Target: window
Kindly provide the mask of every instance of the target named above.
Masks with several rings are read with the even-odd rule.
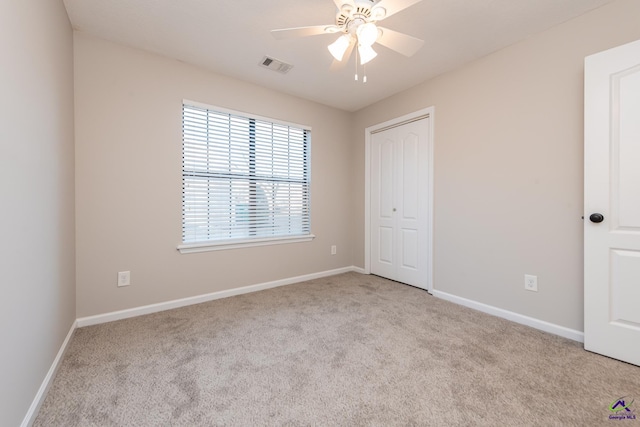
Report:
[[[310,233],[310,129],[255,117],[246,117],[238,113],[216,111],[195,103],[185,102],[183,104],[183,213],[182,218],[183,244],[178,248],[183,252],[216,249],[249,245],[281,243],[314,238]]]

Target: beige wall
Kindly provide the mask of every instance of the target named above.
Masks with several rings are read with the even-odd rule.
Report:
[[[341,111],[207,72],[180,62],[75,33],[76,146],[77,288],[77,313],[82,317],[348,266],[352,264],[350,187],[352,156],[350,115]],[[312,126],[312,232],[318,237],[310,242],[181,255],[176,249],[181,240],[181,107],[183,99]],[[116,286],[117,271],[131,270],[132,285],[123,289]],[[338,246],[337,256],[329,255],[332,243]]]
[[[20,425],[75,319],[74,219],[73,84],[72,33],[62,1],[40,0],[3,1],[0,7],[0,51],[3,57],[0,72],[0,189],[2,208],[0,225],[3,242],[0,256],[3,294],[0,303],[0,426]]]
[[[356,218],[364,216],[364,128],[428,106],[435,106],[435,202],[434,225],[434,287],[438,290],[578,330],[583,330],[582,192],[583,187],[583,59],[587,55],[640,38],[640,1],[622,0],[587,14],[359,111],[356,115],[356,141],[353,209]],[[364,266],[364,230],[361,224],[355,231],[354,265]],[[524,273],[538,275],[539,293],[524,291]]]

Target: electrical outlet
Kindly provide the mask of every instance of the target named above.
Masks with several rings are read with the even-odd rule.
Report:
[[[117,285],[118,287],[129,286],[130,284],[130,271],[125,271],[121,272],[118,272],[118,280]]]
[[[337,247],[336,245],[332,245],[331,248],[331,255],[336,255],[337,253]]]
[[[537,280],[537,276],[533,275],[529,275],[525,274],[525,289],[531,291],[537,292],[538,291]]]

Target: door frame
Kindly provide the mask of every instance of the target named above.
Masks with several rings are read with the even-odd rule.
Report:
[[[415,121],[422,118],[427,118],[429,121],[429,131],[427,137],[428,167],[428,183],[424,186],[420,196],[427,198],[427,231],[429,238],[427,246],[427,292],[433,291],[433,236],[434,166],[434,129],[435,107],[432,106],[365,128],[365,251],[364,274],[371,274],[371,262],[370,219],[371,211],[370,207],[371,193],[371,184],[370,180],[371,166],[371,138],[372,134],[385,129],[399,126],[407,122]]]

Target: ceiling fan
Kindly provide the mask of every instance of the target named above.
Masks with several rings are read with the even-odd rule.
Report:
[[[378,56],[371,45],[377,43],[409,57],[416,53],[423,46],[424,41],[414,37],[377,25],[378,22],[411,6],[422,0],[333,0],[338,10],[335,24],[271,30],[272,35],[277,39],[282,39],[327,34],[340,34],[337,40],[328,46],[329,51],[335,59],[331,69],[341,68],[347,61],[356,45],[361,66]]]

